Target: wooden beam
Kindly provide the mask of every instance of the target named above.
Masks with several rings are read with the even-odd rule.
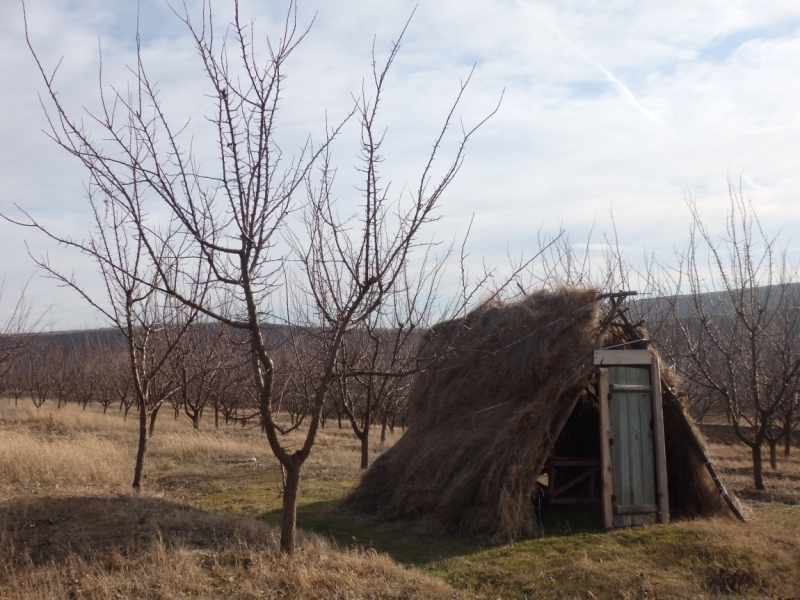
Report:
[[[658,507],[643,505],[644,506],[628,505],[626,506],[614,507],[614,514],[621,515],[646,514],[650,514],[658,512]]]
[[[594,364],[600,366],[618,366],[623,365],[627,366],[640,365],[650,365],[653,357],[649,350],[643,349],[633,349],[629,350],[594,350]]]
[[[597,471],[599,467],[593,467],[588,470],[574,478],[570,481],[560,486],[559,488],[552,492],[552,497],[558,496],[575,485],[584,480],[588,478],[592,475]]]
[[[656,467],[657,501],[659,509],[658,519],[660,523],[669,523],[669,503],[667,481],[667,473],[662,400],[660,367],[658,358],[653,355],[651,366],[651,378],[653,389],[652,398],[655,453]]]
[[[599,372],[600,435],[601,455],[601,498],[604,527],[608,529],[614,529],[613,498],[613,474],[611,448],[612,431],[611,426],[609,405],[610,397],[610,388],[609,369],[600,367]]]

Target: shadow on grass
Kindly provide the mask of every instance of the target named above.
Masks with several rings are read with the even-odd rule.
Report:
[[[215,552],[234,540],[263,545],[270,529],[254,520],[201,510],[163,499],[128,495],[110,495],[85,497],[32,497],[17,499],[0,507],[0,533],[4,539],[5,552],[18,557],[28,557],[36,565],[74,555],[91,560],[113,551],[130,552],[149,547],[156,542],[169,546],[178,545]]]
[[[114,550],[124,552],[148,547],[157,541],[168,546],[179,545],[215,552],[235,539],[262,546],[266,536],[277,533],[250,519],[200,509],[158,498],[127,495],[80,497],[31,497],[16,500],[0,508],[0,532],[4,532],[6,550],[17,556],[29,556],[35,565],[61,559],[73,553],[89,560]],[[455,557],[469,555],[502,545],[485,536],[467,535],[434,536],[421,533],[419,523],[385,522],[374,516],[355,513],[343,508],[341,500],[309,502],[298,507],[298,526],[334,540],[341,547],[373,548],[405,564],[422,566]],[[544,506],[535,532],[526,538],[560,537],[602,531],[599,527],[599,511],[596,507]],[[273,510],[261,515],[271,525],[280,525],[281,511]]]
[[[373,515],[354,512],[344,507],[341,500],[313,502],[299,505],[297,511],[297,526],[330,538],[341,547],[353,547],[372,548],[404,564],[422,566],[455,557],[467,555],[504,545],[486,536],[472,535],[433,535],[424,533],[420,523],[387,522]],[[559,537],[589,533],[602,533],[600,507],[595,505],[562,505],[558,506],[542,506],[535,531],[521,540],[545,537]],[[272,510],[260,515],[268,522],[279,527],[281,519],[281,510]]]

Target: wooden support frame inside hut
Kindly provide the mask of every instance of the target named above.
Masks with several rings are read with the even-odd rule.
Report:
[[[678,397],[679,382],[661,363],[642,325],[629,322],[623,303],[636,292],[601,293],[598,289],[565,288],[533,293],[514,303],[488,302],[460,319],[438,324],[422,342],[421,357],[429,366],[415,378],[409,393],[412,420],[404,436],[372,464],[348,498],[350,507],[392,519],[414,520],[431,532],[482,532],[509,541],[532,530],[541,502],[601,506],[602,524],[608,528],[666,522],[673,517],[712,515],[730,510],[741,518],[737,500],[725,492],[707,457],[704,440]]]

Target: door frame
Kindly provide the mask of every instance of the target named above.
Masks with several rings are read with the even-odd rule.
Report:
[[[614,529],[613,480],[613,464],[611,452],[613,441],[609,403],[611,399],[609,371],[608,366],[650,366],[650,371],[656,481],[656,494],[658,511],[657,518],[660,523],[669,523],[669,509],[664,428],[660,370],[660,362],[658,357],[643,349],[633,350],[598,350],[594,352],[594,364],[599,367],[598,387],[600,410],[601,470],[601,497],[604,527],[608,529]]]

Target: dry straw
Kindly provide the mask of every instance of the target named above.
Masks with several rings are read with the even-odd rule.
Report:
[[[563,288],[555,292],[540,291],[514,303],[488,302],[463,318],[437,325],[423,352],[429,357],[440,356],[435,364],[417,377],[410,393],[412,421],[407,433],[368,470],[347,501],[352,507],[391,518],[417,519],[426,529],[491,533],[507,541],[531,530],[534,520],[534,495],[543,460],[572,406],[584,390],[593,371],[593,351],[625,336],[619,329],[604,331],[599,290]],[[670,479],[686,496],[675,505],[694,513],[722,508],[701,462],[686,446],[668,448],[677,478]],[[697,434],[675,418],[671,411],[683,410],[677,402],[666,411],[667,424],[681,436]]]

